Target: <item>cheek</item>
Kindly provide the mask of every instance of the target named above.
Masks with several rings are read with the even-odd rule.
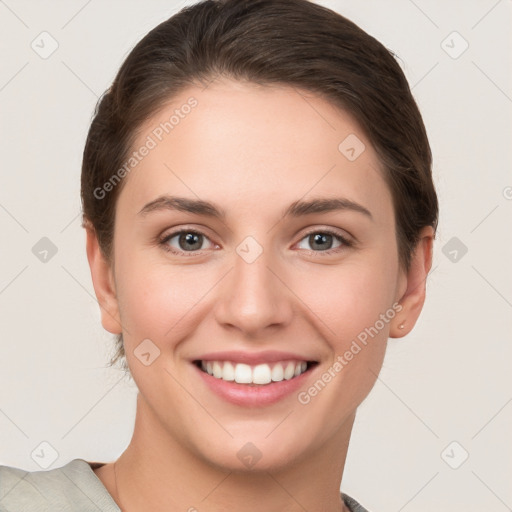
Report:
[[[347,272],[339,272],[339,279],[325,280],[324,295],[317,292],[314,296],[317,305],[312,307],[321,319],[317,324],[322,330],[332,359],[327,362],[314,380],[297,395],[300,411],[308,416],[312,431],[320,432],[315,441],[320,443],[335,435],[340,426],[363,401],[370,392],[380,371],[385,354],[389,329],[389,324],[381,319],[392,306],[389,301],[389,283],[377,272],[355,268],[347,269]],[[325,323],[330,329],[322,327]]]
[[[316,324],[322,332],[330,350],[332,359],[318,376],[318,380],[314,382],[298,396],[299,403],[305,406],[314,418],[324,418],[318,424],[318,428],[322,428],[326,435],[335,431],[338,427],[342,417],[349,411],[355,410],[371,390],[380,371],[385,354],[390,322],[396,314],[396,310],[393,306],[393,296],[395,273],[394,266],[383,256],[373,258],[371,264],[367,261],[340,266],[337,272],[322,270],[325,274],[321,276],[318,271],[307,278],[316,286],[302,287],[302,293],[308,298],[304,300],[318,317]],[[325,415],[326,410],[333,414]]]
[[[297,283],[297,295],[302,298],[304,302],[317,316],[317,325],[323,326],[322,331],[336,350],[343,350],[346,345],[361,332],[375,324],[379,319],[381,314],[385,314],[392,306],[395,276],[394,269],[383,260],[370,262],[364,261],[342,264],[334,271],[334,267],[324,267],[308,274],[307,281],[302,277]],[[378,326],[387,333],[387,324],[384,330],[379,322]]]
[[[142,253],[134,253],[125,258],[121,257],[116,263],[119,282],[118,291],[118,299],[122,323],[131,336],[154,339],[157,344],[159,339],[164,339],[166,332],[171,339],[173,330],[179,327],[180,322],[199,300],[203,287],[197,284],[201,282],[197,274],[193,276],[175,266],[167,265],[153,261]]]

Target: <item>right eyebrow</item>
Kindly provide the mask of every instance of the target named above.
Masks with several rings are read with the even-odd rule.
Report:
[[[138,215],[145,216],[149,213],[154,211],[169,210],[174,210],[187,212],[219,219],[225,219],[226,215],[225,211],[217,207],[211,202],[202,200],[164,195],[146,204],[138,213]]]

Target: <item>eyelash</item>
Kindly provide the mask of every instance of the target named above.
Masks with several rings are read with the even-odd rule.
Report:
[[[329,255],[340,252],[345,249],[352,247],[355,244],[337,232],[329,229],[322,230],[316,229],[305,233],[299,242],[305,238],[313,234],[324,234],[333,236],[336,239],[343,244],[342,246],[324,251],[306,250],[310,253],[313,253],[321,255]],[[164,250],[173,254],[187,257],[191,257],[202,254],[201,251],[178,251],[172,248],[168,245],[168,241],[178,235],[185,234],[183,233],[190,234],[201,235],[209,240],[208,236],[201,232],[193,229],[182,229],[166,235],[157,242],[161,245]]]

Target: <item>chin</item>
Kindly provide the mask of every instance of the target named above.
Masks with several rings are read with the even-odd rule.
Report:
[[[277,436],[273,439],[265,438],[266,434],[259,433],[252,437],[247,434],[243,438],[225,439],[223,443],[207,443],[203,450],[198,446],[199,456],[210,465],[220,470],[243,474],[248,473],[254,474],[268,472],[276,472],[292,467],[304,454],[305,441],[299,439],[294,443],[285,443],[282,436]]]

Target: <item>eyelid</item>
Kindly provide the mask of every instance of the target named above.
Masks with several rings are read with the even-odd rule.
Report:
[[[345,230],[338,228],[326,226],[314,226],[310,228],[306,228],[306,231],[302,233],[300,240],[301,240],[306,236],[310,234],[317,233],[325,233],[338,236],[345,239],[349,242],[355,244],[356,240],[350,233]]]

